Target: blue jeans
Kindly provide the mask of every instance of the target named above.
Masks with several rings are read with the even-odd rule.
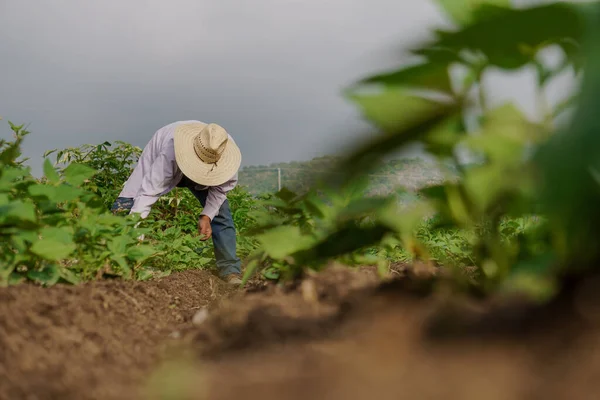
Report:
[[[224,277],[231,274],[241,274],[241,261],[236,254],[236,232],[231,212],[228,201],[225,200],[218,213],[211,222],[212,234],[212,238],[217,268],[221,277]],[[209,190],[197,190],[194,188],[195,184],[190,183],[185,177],[178,186],[181,187],[187,187],[198,200],[204,208]],[[133,203],[133,199],[127,198],[117,198],[111,209],[114,212],[131,210]]]

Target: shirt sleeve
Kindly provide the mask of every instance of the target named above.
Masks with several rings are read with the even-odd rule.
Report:
[[[174,160],[169,159],[165,154],[162,154],[154,160],[148,172],[144,174],[140,190],[134,200],[134,204],[130,213],[140,213],[142,218],[146,218],[149,214],[152,206],[158,199],[162,195],[169,189],[171,182],[174,178],[175,170]]]
[[[227,197],[227,193],[233,189],[234,189],[238,182],[238,174],[236,173],[233,178],[221,185],[209,187],[205,206],[201,214],[209,217],[211,221],[213,220],[216,215],[218,215],[220,208],[225,201]]]

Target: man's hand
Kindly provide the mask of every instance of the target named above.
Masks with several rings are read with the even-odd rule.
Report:
[[[200,238],[201,241],[205,241],[212,237],[211,219],[208,216],[202,215],[199,220],[198,223],[198,231],[201,237]]]

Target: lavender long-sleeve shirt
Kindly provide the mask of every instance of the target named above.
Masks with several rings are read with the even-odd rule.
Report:
[[[174,130],[178,124],[201,122],[199,121],[178,121],[162,128],[157,131],[143,150],[137,165],[121,191],[119,197],[134,198],[134,204],[130,213],[140,213],[142,218],[146,218],[150,212],[153,204],[157,201],[159,197],[168,193],[175,188],[182,178],[183,174],[176,163],[174,147]],[[237,185],[238,177],[237,171],[234,176],[222,185],[209,187],[198,185],[194,188],[198,190],[208,190],[206,204],[201,214],[209,217],[212,221],[219,211],[226,198],[227,193]],[[229,140],[233,141],[233,137],[229,136]]]

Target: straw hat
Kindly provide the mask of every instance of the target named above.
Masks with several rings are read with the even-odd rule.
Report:
[[[189,123],[178,125],[174,132],[174,147],[177,164],[184,174],[191,180],[201,185],[210,186],[218,186],[232,178],[239,169],[241,162],[241,153],[238,147],[225,130],[217,124]]]

